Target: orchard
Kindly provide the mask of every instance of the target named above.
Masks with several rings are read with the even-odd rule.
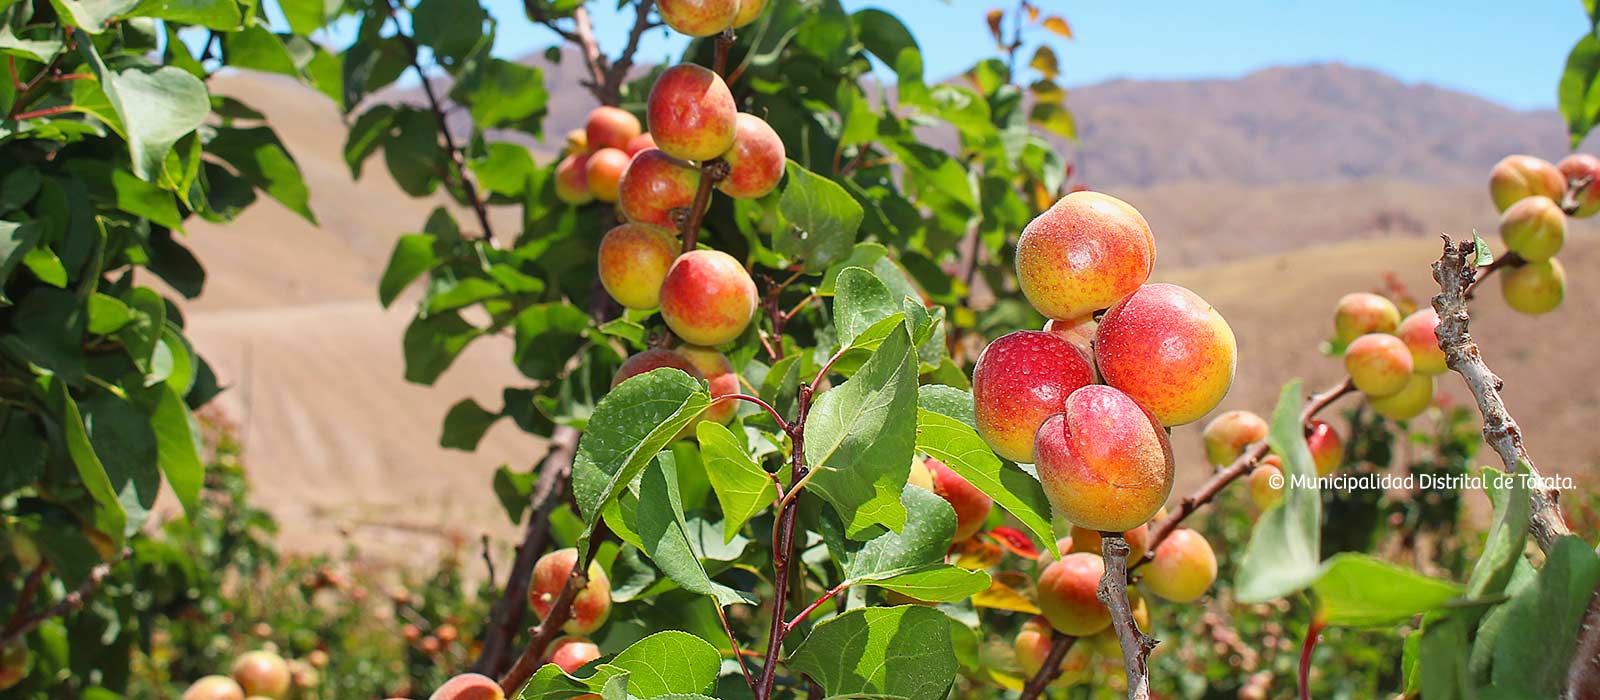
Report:
[[[1244,406],[1236,387],[1251,339],[1197,291],[1175,283],[1163,248],[1182,235],[1150,224],[1137,198],[1095,190],[1059,144],[1078,136],[1053,44],[1074,38],[1067,19],[1030,0],[988,13],[974,35],[996,53],[950,81],[923,71],[930,51],[897,15],[829,0],[526,0],[512,18],[470,1],[0,0],[0,112],[0,699],[145,697],[190,700],[976,698],[1600,698],[1600,576],[1592,498],[1544,479],[1491,366],[1533,340],[1470,332],[1483,305],[1559,319],[1569,277],[1559,255],[1600,207],[1600,157],[1508,154],[1486,174],[1498,245],[1471,231],[1446,236],[1422,305],[1398,288],[1354,289],[1312,310],[1327,339],[1296,360],[1307,372],[1340,378],[1316,391],[1285,375],[1275,405]],[[414,303],[401,338],[405,382],[433,388],[470,346],[495,345],[519,379],[493,407],[465,397],[444,415],[440,446],[471,452],[506,422],[519,431],[531,463],[500,466],[475,502],[498,502],[516,529],[514,546],[460,542],[435,570],[375,573],[353,560],[285,555],[272,543],[273,517],[249,504],[236,427],[207,406],[226,386],[185,331],[184,311],[208,281],[184,225],[231,223],[263,196],[312,224],[314,192],[264,114],[212,88],[214,76],[239,71],[279,74],[341,113],[341,168],[378,170],[433,212],[395,241],[376,284],[382,307]],[[1600,48],[1593,21],[1562,76],[1561,108],[1576,147],[1594,124]],[[516,21],[560,40],[545,58],[576,83],[495,50]],[[1448,491],[1342,490],[1337,482],[1401,472],[1473,479]],[[650,66],[641,47],[657,35],[686,48],[676,60]],[[558,105],[586,108],[580,128],[545,131]]]

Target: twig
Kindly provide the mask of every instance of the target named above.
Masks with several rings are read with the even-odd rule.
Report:
[[[726,634],[732,651],[749,688],[754,692],[756,686],[756,682],[749,669],[742,650],[735,634],[729,622],[725,611],[719,602],[711,600],[722,627]]]
[[[1584,615],[1581,619],[1577,634],[1576,649],[1565,680],[1566,694],[1562,696],[1563,700],[1588,700],[1600,696],[1600,586],[1591,596]]]
[[[1140,630],[1132,612],[1126,589],[1128,577],[1127,557],[1130,549],[1121,532],[1101,532],[1102,550],[1105,567],[1097,592],[1098,600],[1109,609],[1112,618],[1111,627],[1118,638],[1122,652],[1127,682],[1127,697],[1131,700],[1149,700],[1148,656],[1159,642]]]
[[[728,394],[718,397],[719,400],[743,400],[754,404],[762,408],[774,419],[781,430],[787,432],[789,428],[788,422],[784,420],[774,407],[764,400],[752,395],[739,393],[735,394]]]
[[[786,633],[785,608],[789,594],[790,578],[790,566],[793,550],[795,523],[798,510],[796,502],[789,501],[779,511],[773,550],[774,584],[771,622],[765,659],[760,680],[755,689],[755,700],[771,700],[778,657]],[[788,431],[791,441],[790,482],[798,487],[808,473],[804,460],[804,431],[812,397],[812,386],[803,384],[799,390],[797,414]]]
[[[1077,638],[1057,631],[1053,631],[1051,646],[1040,669],[1025,685],[1018,700],[1035,700],[1043,695],[1044,690],[1061,675],[1061,663]]]
[[[41,562],[30,571],[22,589],[18,595],[14,610],[3,629],[8,631],[19,627],[26,617],[49,566],[47,562]]]
[[[1495,259],[1492,263],[1477,270],[1475,277],[1463,292],[1465,299],[1469,300],[1473,299],[1478,287],[1494,274],[1504,268],[1511,267],[1519,267],[1525,264],[1525,260],[1519,255],[1513,252],[1509,252]]]
[[[115,559],[95,565],[78,587],[55,604],[36,614],[13,619],[0,638],[0,648],[8,647],[22,640],[25,636],[47,620],[68,615],[78,610],[87,602],[88,598],[101,584],[110,573],[114,565],[130,554],[130,550],[124,549]]]
[[[1436,334],[1449,368],[1461,375],[1476,399],[1483,421],[1483,438],[1499,455],[1507,475],[1523,472],[1538,481],[1539,473],[1525,447],[1519,426],[1509,413],[1500,394],[1504,382],[1488,368],[1470,334],[1466,292],[1476,280],[1476,244],[1472,241],[1455,243],[1446,236],[1442,257],[1432,265],[1433,275],[1441,290],[1431,301],[1440,319]],[[1536,486],[1529,491],[1532,502],[1529,527],[1541,550],[1548,553],[1554,541],[1561,536],[1571,534],[1560,511],[1557,491]]]
[[[632,67],[634,57],[638,50],[641,38],[647,30],[663,25],[649,22],[648,16],[653,4],[653,0],[639,0],[635,6],[635,19],[626,44],[616,61],[605,70],[604,82],[602,86],[602,92],[613,100],[620,102],[620,88]]]
[[[1312,655],[1319,640],[1319,636],[1325,624],[1320,612],[1314,613],[1306,632],[1298,662],[1298,696],[1300,700],[1310,700],[1311,696],[1309,685]]]
[[[1252,444],[1228,466],[1218,471],[1191,494],[1184,497],[1167,517],[1152,527],[1147,552],[1129,567],[1132,571],[1154,559],[1156,549],[1184,520],[1200,508],[1215,499],[1226,486],[1250,473],[1270,449],[1265,441]],[[1347,376],[1337,384],[1310,397],[1300,415],[1300,422],[1304,425],[1339,398],[1355,390],[1351,380]]]
[[[831,600],[848,587],[847,581],[831,588],[816,600],[800,611],[785,624],[784,634],[789,634],[808,616],[822,605]]]
[[[482,557],[488,573],[488,580],[492,582],[498,580],[496,573],[496,569],[491,550],[490,536],[486,533],[480,534],[480,543],[482,550]]]

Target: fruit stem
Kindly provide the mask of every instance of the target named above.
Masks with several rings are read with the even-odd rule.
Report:
[[[789,425],[774,408],[764,400],[758,397],[741,393],[735,394],[726,394],[718,398],[721,400],[743,400],[754,404],[762,408],[774,419],[781,430],[788,431]]]
[[[1111,627],[1118,639],[1122,652],[1127,682],[1127,697],[1131,700],[1149,700],[1149,676],[1147,664],[1148,657],[1159,641],[1141,631],[1133,615],[1126,588],[1128,577],[1127,559],[1130,549],[1121,532],[1100,532],[1105,569],[1097,593],[1098,600],[1109,609],[1111,616]]]
[[[1044,690],[1060,676],[1062,661],[1077,638],[1052,629],[1052,639],[1050,648],[1039,671],[1028,681],[1018,700],[1035,700],[1043,695]]]
[[[1304,639],[1301,650],[1298,667],[1298,697],[1302,700],[1310,700],[1309,677],[1312,656],[1319,639],[1320,633],[1325,624],[1320,611],[1314,613]]]
[[[0,648],[8,647],[19,642],[28,634],[48,620],[70,614],[81,608],[109,574],[116,563],[131,555],[131,550],[125,548],[113,558],[95,565],[79,586],[56,603],[43,611],[32,615],[19,616],[21,609],[16,610],[0,636]],[[41,575],[45,567],[42,563],[35,571]]]
[[[828,590],[816,600],[800,611],[786,623],[784,631],[785,635],[792,631],[801,622],[819,607],[835,597],[850,585],[847,580]]]

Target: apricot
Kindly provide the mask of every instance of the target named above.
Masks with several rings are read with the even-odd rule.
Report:
[[[970,538],[981,530],[990,513],[993,503],[990,497],[940,461],[931,457],[920,461],[925,476],[917,474],[917,462],[913,466],[913,484],[927,489],[947,501],[956,512],[957,525],[953,540],[957,542]],[[919,483],[927,479],[927,485]]]
[[[575,153],[567,156],[560,161],[556,167],[554,178],[555,193],[559,200],[569,204],[580,205],[593,201],[593,194],[589,188],[587,178],[587,154]]]
[[[574,547],[549,552],[536,562],[529,591],[530,605],[541,620],[549,616],[552,606],[560,594],[577,562],[577,551]],[[592,561],[588,568],[588,582],[584,589],[578,592],[572,603],[572,615],[561,629],[570,634],[581,635],[593,632],[605,622],[611,607],[611,589],[605,573],[598,563]]]
[[[1013,643],[1015,657],[1020,669],[1030,678],[1037,675],[1048,656],[1053,640],[1053,633],[1049,622],[1043,616],[1035,616],[1023,624]],[[1090,665],[1092,652],[1086,644],[1074,643],[1060,663],[1061,675],[1056,681],[1061,684],[1069,684],[1079,681]]]
[[[1093,344],[1094,335],[1098,325],[1091,314],[1077,319],[1064,320],[1048,319],[1042,330],[1059,336],[1076,346],[1093,364]]]
[[[690,344],[708,346],[720,345],[738,337],[750,323],[758,303],[756,287],[748,271],[732,256],[716,250],[694,250],[679,256],[670,267],[661,287],[660,308],[663,320],[678,337]]]
[[[1577,207],[1572,216],[1586,218],[1600,211],[1600,159],[1592,155],[1575,153],[1562,158],[1555,166],[1567,179],[1569,187],[1575,187],[1578,180],[1582,179],[1587,181],[1581,187],[1575,190]]]
[[[1139,289],[1152,272],[1156,248],[1149,225],[1133,206],[1109,195],[1081,190],[1065,196],[1025,226],[1016,244],[1016,279],[1027,300],[1042,314],[1053,319],[1076,319],[1112,305]]]
[[[599,278],[606,291],[620,304],[629,309],[646,310],[655,308],[659,303],[660,290],[667,273],[680,251],[681,244],[673,231],[653,224],[626,223],[610,229],[602,239],[597,253]]]
[[[1499,226],[1502,239],[1510,251],[1529,261],[1542,261],[1554,256],[1563,246],[1566,230],[1566,216],[1557,203],[1543,196],[1532,196],[1517,201],[1503,213]]]
[[[588,153],[588,142],[586,133],[584,129],[573,129],[568,131],[565,137],[565,152],[570,154],[575,153]]]
[[[1362,335],[1370,333],[1390,333],[1395,330],[1400,320],[1399,311],[1392,301],[1380,295],[1364,292],[1345,294],[1336,304],[1335,315],[1335,336],[1339,342],[1347,344]]]
[[[1039,428],[1035,444],[1037,474],[1056,513],[1082,528],[1108,532],[1129,531],[1150,520],[1170,494],[1174,475],[1174,457],[1166,432],[1154,415],[1123,392],[1105,385],[1090,385],[1076,390],[1067,398],[1064,412],[1051,415]]]
[[[185,690],[181,700],[243,700],[245,693],[238,683],[234,679],[220,675],[210,675],[198,679]]]
[[[1391,420],[1404,421],[1414,418],[1424,412],[1432,402],[1434,389],[1434,381],[1432,376],[1413,373],[1403,389],[1396,393],[1385,397],[1369,399],[1369,403],[1375,412]]]
[[[640,374],[664,367],[669,367],[681,370],[698,380],[706,379],[696,366],[685,357],[665,348],[651,348],[631,356],[624,361],[618,369],[612,380],[612,389],[627,379]]]
[[[658,149],[672,156],[693,161],[702,161],[719,157],[733,147],[735,141],[737,108],[729,88],[717,73],[700,65],[685,63],[668,68],[656,79],[647,101],[647,123]]]
[[[1236,369],[1237,347],[1233,331],[1219,313],[1197,294],[1177,285],[1157,283],[1143,286],[1111,308],[1099,321],[1094,343],[1097,367],[1104,382],[1119,389],[1150,410],[1164,426],[1182,425],[1198,420],[1218,405],[1231,387]]]
[[[987,346],[977,359],[972,381],[976,430],[999,456],[1016,462],[1031,463],[1035,460],[1034,443],[1038,429],[1049,415],[1062,411],[1070,394],[1094,381],[1093,369],[1084,354],[1074,345],[1054,334],[1042,331],[1017,331],[996,339]]]
[[[1268,426],[1265,420],[1255,413],[1244,410],[1232,410],[1219,415],[1205,425],[1202,434],[1208,460],[1213,466],[1221,467],[1230,464],[1251,444],[1265,440],[1268,433]]]
[[[1378,333],[1370,333],[1359,337],[1350,343],[1345,352],[1344,365],[1356,388],[1370,397],[1381,397],[1395,394],[1404,388],[1414,370],[1410,352],[1404,342],[1394,335]]]
[[[732,22],[731,26],[736,29],[749,25],[761,15],[767,4],[767,0],[740,0],[739,9]]]
[[[590,112],[585,127],[585,147],[591,152],[606,148],[625,149],[630,141],[642,133],[642,128],[639,119],[631,113],[613,106],[600,106]]]
[[[1156,547],[1154,559],[1144,568],[1143,584],[1152,593],[1166,600],[1182,603],[1193,601],[1205,593],[1217,576],[1217,563],[1213,549],[1201,534],[1189,528],[1180,528],[1173,531]]]
[[[1277,456],[1269,456],[1251,472],[1249,480],[1249,495],[1252,502],[1259,510],[1265,511],[1282,500],[1286,481],[1281,466],[1281,461],[1274,463],[1267,460],[1277,460]]]
[[[674,209],[687,209],[692,205],[701,177],[700,170],[688,163],[670,156],[658,149],[647,149],[635,155],[624,172],[619,185],[618,206],[623,216],[629,221],[653,224],[678,231],[679,224],[673,220],[672,213]]]
[[[718,183],[718,188],[726,194],[736,199],[755,199],[766,195],[776,188],[785,171],[786,151],[783,142],[767,122],[751,114],[739,113],[736,117],[736,127],[733,146],[721,156],[729,166],[729,175]]]
[[[1057,631],[1074,636],[1082,637],[1094,634],[1108,627],[1110,623],[1110,611],[1097,599],[1097,589],[1104,572],[1104,563],[1100,556],[1084,552],[1069,553],[1043,570],[1037,583],[1037,604],[1042,614]]]
[[[908,484],[932,492],[934,489],[932,473],[928,468],[924,460],[919,456],[913,455],[911,469],[908,476]]]
[[[709,392],[713,400],[699,419],[726,424],[734,417],[737,407],[737,400],[719,398],[740,392],[740,381],[728,357],[713,348],[690,345],[681,345],[672,350],[687,361],[709,382]],[[685,430],[691,430],[694,424],[690,424]]]
[[[1406,345],[1412,356],[1414,373],[1433,375],[1442,374],[1448,370],[1444,353],[1439,344],[1436,333],[1440,320],[1436,312],[1430,307],[1420,308],[1404,319],[1394,332]]]
[[[1553,165],[1542,159],[1527,155],[1510,155],[1499,161],[1493,168],[1490,175],[1490,195],[1498,211],[1503,212],[1519,200],[1531,196],[1543,196],[1555,201],[1561,201],[1566,189],[1566,177]]]
[[[621,178],[631,159],[623,150],[608,147],[597,150],[588,157],[585,170],[587,183],[594,198],[602,202],[613,203],[617,201]]]
[[[1564,299],[1566,280],[1564,268],[1555,257],[1542,261],[1528,263],[1503,272],[1501,276],[1501,289],[1504,300],[1513,310],[1532,315],[1544,314],[1557,308]]]
[[[1313,459],[1314,466],[1318,476],[1328,476],[1338,469],[1343,463],[1345,452],[1342,439],[1332,425],[1320,420],[1312,420],[1309,424],[1309,428],[1306,439],[1308,449]]]
[[[230,675],[248,696],[260,696],[272,698],[282,698],[288,693],[291,679],[288,665],[282,657],[270,651],[259,650],[245,653],[237,658],[231,668]]]
[[[657,9],[663,21],[674,30],[693,37],[705,37],[717,34],[731,27],[739,14],[741,0],[657,0]]]
[[[22,681],[26,674],[30,659],[30,650],[24,642],[19,641],[0,647],[0,691],[10,689]],[[186,693],[185,700],[189,700]]]
[[[504,700],[505,696],[503,690],[496,681],[486,676],[474,673],[467,673],[453,676],[443,684],[430,696],[430,700]]]
[[[624,150],[630,157],[638,154],[643,151],[656,148],[656,145],[652,136],[648,133],[641,133],[628,141]]]
[[[1071,529],[1069,549],[1074,552],[1085,552],[1099,555],[1102,551],[1101,532],[1075,525]],[[1122,533],[1130,549],[1127,560],[1135,561],[1144,556],[1148,549],[1150,534],[1148,522]]]
[[[548,662],[554,664],[567,673],[571,673],[601,656],[599,648],[592,642],[586,638],[568,636],[555,640],[550,646]]]

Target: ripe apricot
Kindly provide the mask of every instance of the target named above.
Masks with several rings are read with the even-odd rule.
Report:
[[[641,134],[642,130],[640,120],[631,113],[616,107],[608,106],[600,106],[590,112],[585,127],[585,148],[591,152],[606,148],[625,149],[631,140]]]
[[[1018,240],[1015,259],[1018,284],[1029,302],[1042,314],[1053,319],[1076,319],[1114,304],[1135,291],[1149,278],[1155,259],[1155,243],[1147,221],[1131,205],[1108,195],[1082,190],[1065,196],[1027,225]]]
[[[1156,548],[1154,558],[1144,569],[1143,585],[1152,593],[1169,601],[1183,603],[1193,601],[1205,593],[1217,577],[1217,564],[1212,547],[1199,532],[1186,528],[1180,528],[1171,532]]]
[[[710,69],[690,63],[673,66],[662,73],[654,84],[647,100],[647,124],[658,149],[674,157],[694,161],[703,161],[718,157],[734,146],[737,108],[729,88],[720,76]]]
[[[620,304],[628,309],[645,310],[655,308],[659,303],[660,290],[667,273],[680,251],[680,243],[673,231],[656,225],[639,223],[626,223],[613,228],[602,238],[597,255],[600,281],[608,293]]]
[[[239,685],[247,696],[259,696],[271,698],[284,698],[288,693],[291,679],[288,665],[282,657],[270,651],[259,650],[245,653],[237,658],[231,668],[230,675]]]
[[[1498,210],[1503,212],[1519,200],[1531,196],[1543,196],[1555,201],[1560,201],[1564,195],[1566,187],[1566,177],[1553,165],[1542,159],[1527,155],[1510,155],[1497,162],[1490,174],[1490,190],[1491,198]]]
[[[1048,319],[1042,330],[1059,336],[1076,346],[1093,364],[1093,338],[1098,325],[1091,314],[1077,319],[1064,320]]]
[[[1064,412],[1051,415],[1039,428],[1035,444],[1037,474],[1056,513],[1082,528],[1113,532],[1131,530],[1150,520],[1170,494],[1174,473],[1174,458],[1165,430],[1150,412],[1121,391],[1105,385],[1090,385],[1076,390],[1067,399]]]
[[[1434,387],[1433,376],[1413,373],[1409,379],[1405,387],[1396,393],[1385,397],[1369,399],[1369,403],[1375,412],[1391,420],[1404,421],[1414,418],[1424,412],[1432,402]]]
[[[30,659],[30,650],[24,642],[19,641],[0,647],[0,692],[15,686],[25,678]],[[186,695],[185,700],[189,700]]]
[[[774,190],[784,174],[786,162],[786,151],[783,142],[767,122],[751,114],[739,113],[736,117],[736,127],[733,145],[722,156],[729,166],[729,175],[718,183],[718,188],[726,194],[737,199],[754,199],[764,196]]]
[[[1566,230],[1566,216],[1557,203],[1545,197],[1533,196],[1519,200],[1503,212],[1499,226],[1502,239],[1509,250],[1529,261],[1539,261],[1548,259],[1558,253],[1563,246]]]
[[[1557,169],[1567,178],[1569,187],[1574,189],[1577,207],[1572,216],[1586,218],[1600,211],[1600,158],[1590,154],[1573,153],[1563,158],[1556,165]],[[1580,187],[1579,180],[1584,181]]]
[[[678,257],[670,267],[661,287],[660,304],[662,318],[673,332],[687,343],[706,346],[715,346],[734,340],[745,330],[754,314],[758,303],[756,287],[748,271],[733,257],[720,251],[703,249],[688,252]]]
[[[738,16],[741,0],[657,0],[657,9],[663,21],[674,30],[693,37],[707,37],[718,33],[730,27]]]
[[[1281,468],[1281,463],[1276,456],[1269,456],[1251,472],[1249,482],[1249,494],[1252,502],[1260,510],[1264,511],[1282,500],[1286,481]]]
[[[1233,331],[1219,313],[1197,294],[1180,286],[1162,283],[1145,285],[1112,307],[1099,321],[1094,343],[1097,368],[1103,380],[1148,408],[1164,426],[1177,426],[1198,420],[1218,405],[1231,387],[1236,369],[1237,347]]]
[[[1356,388],[1370,397],[1388,396],[1398,392],[1405,387],[1414,369],[1410,352],[1405,343],[1395,336],[1381,333],[1370,333],[1354,339],[1346,349],[1344,361],[1345,367]]]
[[[1532,262],[1501,272],[1501,289],[1504,300],[1513,310],[1532,315],[1544,314],[1557,308],[1564,299],[1566,282],[1565,269],[1555,257],[1544,261]]]
[[[1109,610],[1097,599],[1097,589],[1104,572],[1104,563],[1100,556],[1083,552],[1064,554],[1061,559],[1047,566],[1041,574],[1037,583],[1037,604],[1043,615],[1055,629],[1065,634],[1081,637],[1094,634],[1108,627],[1110,623]]]
[[[1345,294],[1336,304],[1335,315],[1335,336],[1341,342],[1347,344],[1362,335],[1370,333],[1390,333],[1395,330],[1400,319],[1399,311],[1392,301],[1380,295],[1364,292]]]
[[[618,369],[610,385],[614,388],[627,379],[640,374],[664,367],[669,367],[683,371],[698,380],[706,379],[698,368],[685,357],[665,348],[650,348],[627,358]]]
[[[1049,622],[1042,616],[1035,616],[1023,624],[1013,643],[1014,654],[1020,670],[1030,678],[1037,675],[1048,656],[1053,640],[1053,633]],[[1087,644],[1074,643],[1060,662],[1061,675],[1055,682],[1060,685],[1069,685],[1080,681],[1090,667],[1092,652]]]
[[[586,162],[586,180],[593,197],[601,202],[613,203],[617,201],[620,185],[620,180],[631,159],[623,150],[608,147],[592,152]]]
[[[575,153],[567,156],[558,163],[554,177],[554,186],[556,195],[559,200],[569,204],[580,205],[593,201],[593,194],[589,188],[587,178],[587,154]]]
[[[648,133],[642,133],[629,140],[624,149],[625,152],[631,157],[643,151],[656,148],[656,145],[652,136]]]
[[[1414,373],[1433,375],[1442,374],[1448,370],[1444,353],[1440,347],[1436,334],[1436,330],[1440,320],[1436,312],[1430,307],[1423,307],[1406,317],[1394,332],[1406,345],[1412,356]]]
[[[712,403],[699,418],[724,424],[732,420],[737,408],[737,400],[719,398],[731,394],[739,393],[740,387],[739,378],[727,356],[713,348],[691,345],[680,345],[672,350],[695,367],[708,382]],[[692,430],[692,423],[685,430]]]
[[[549,616],[554,603],[559,596],[577,562],[577,550],[573,547],[550,552],[539,559],[535,565],[529,590],[530,605],[541,621]],[[588,583],[573,600],[571,616],[561,629],[570,634],[579,635],[591,633],[600,627],[608,617],[611,605],[611,589],[605,573],[598,563],[592,561],[588,568]]]
[[[980,530],[989,516],[993,502],[989,496],[938,460],[927,458],[914,463],[910,483],[925,488],[941,497],[951,505],[956,515],[957,525],[953,540],[957,542],[970,538]]]
[[[567,636],[556,640],[551,644],[548,661],[561,668],[564,672],[571,673],[601,656],[599,648],[591,641],[581,637]]]
[[[443,684],[430,696],[430,700],[504,700],[505,696],[499,684],[489,677],[474,673],[455,675]]]
[[[740,0],[740,6],[731,26],[736,29],[749,25],[761,15],[767,4],[767,0]]]
[[[1068,341],[1045,331],[1016,331],[992,341],[979,356],[972,373],[976,430],[999,456],[1018,462],[1034,462],[1034,439],[1039,427],[1049,415],[1063,411],[1067,397],[1076,390],[1095,381],[1093,371],[1085,355]]]
[[[210,675],[198,679],[185,690],[181,700],[242,700],[245,696],[244,691],[234,679],[220,675]]]
[[[1338,469],[1343,463],[1345,452],[1342,439],[1332,425],[1320,420],[1311,420],[1309,426],[1309,430],[1306,440],[1318,476],[1328,476]]]
[[[1098,554],[1102,553],[1102,539],[1099,531],[1074,525],[1071,530],[1069,549],[1074,552],[1084,552]],[[1130,549],[1127,560],[1135,561],[1144,556],[1148,549],[1150,534],[1148,522],[1123,532],[1124,538]]]
[[[671,216],[674,209],[688,209],[692,205],[701,177],[700,170],[688,163],[670,156],[658,149],[648,149],[635,154],[624,172],[619,185],[618,208],[628,221],[653,224],[674,230],[680,228]]]
[[[1225,466],[1231,463],[1251,444],[1265,440],[1268,433],[1268,424],[1258,414],[1244,410],[1232,410],[1219,415],[1206,424],[1202,434],[1208,461],[1214,466]]]

